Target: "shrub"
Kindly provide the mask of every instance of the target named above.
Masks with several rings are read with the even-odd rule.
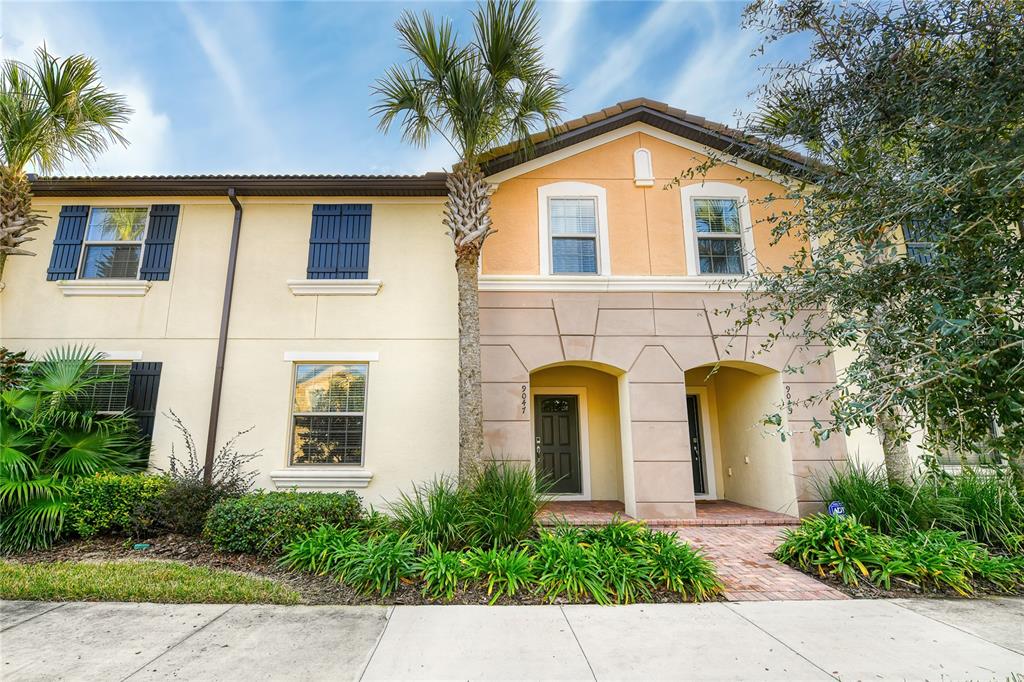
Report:
[[[214,457],[211,483],[207,484],[204,478],[205,463],[200,463],[193,437],[182,421],[172,410],[167,415],[183,438],[186,454],[183,459],[178,459],[172,443],[169,467],[165,475],[168,480],[163,494],[154,502],[154,518],[157,526],[162,530],[196,536],[202,532],[208,512],[221,500],[242,495],[251,489],[257,472],[242,472],[242,466],[258,456],[259,452],[240,454],[235,443],[241,436],[249,432],[251,428],[238,432],[217,451]]]
[[[591,555],[592,559],[600,568],[600,573],[607,593],[613,595],[615,602],[629,604],[641,599],[649,599],[654,582],[652,575],[652,565],[649,554],[643,547],[637,547],[637,551],[629,551],[607,543],[599,542],[588,547],[587,552]]]
[[[359,497],[352,490],[344,493],[257,492],[218,501],[208,513],[203,532],[217,550],[270,556],[279,554],[288,543],[308,532],[325,524],[345,528],[356,524],[363,514]]]
[[[466,518],[473,544],[489,546],[513,545],[528,536],[534,530],[536,514],[549,497],[543,492],[544,484],[538,484],[532,471],[527,467],[514,463],[488,461],[480,465],[470,481],[466,495]]]
[[[883,468],[852,464],[843,469],[836,469],[814,483],[823,500],[841,500],[846,510],[860,521],[883,533],[897,535],[917,530],[936,528],[962,532],[970,539],[1014,550],[1024,549],[1024,500],[1008,475],[996,468],[975,469],[966,466],[954,474],[937,469],[924,473],[911,485],[889,484]]]
[[[66,527],[81,537],[88,538],[103,534],[136,535],[143,533],[153,525],[153,504],[165,491],[167,481],[164,477],[141,474],[117,474],[106,472],[73,481],[69,489],[65,523]]]
[[[416,556],[416,542],[407,535],[392,532],[370,537],[360,541],[354,542],[343,549],[339,558],[337,573],[340,579],[348,585],[365,593],[375,592],[381,596],[387,596],[396,589],[403,580],[407,580],[415,576],[417,567]]]
[[[582,528],[577,530],[579,541],[590,544],[599,543],[606,544],[619,549],[632,551],[645,541],[648,535],[647,527],[641,522],[621,519],[616,513],[611,523],[603,526]],[[567,527],[560,525],[559,530],[560,534],[565,535],[574,532]]]
[[[414,486],[411,494],[401,493],[399,499],[388,507],[397,527],[408,534],[424,547],[432,544],[444,549],[457,549],[465,545],[466,521],[466,495],[460,489],[456,480],[449,477],[442,477]]]
[[[493,605],[500,598],[506,595],[511,596],[531,585],[537,578],[533,557],[527,548],[499,547],[501,548],[476,548],[468,551],[465,556],[465,562],[468,577],[486,583],[487,593],[491,598],[489,603]]]
[[[345,558],[347,549],[362,538],[360,530],[356,528],[341,529],[335,526],[325,524],[296,538],[285,547],[283,555],[279,561],[285,567],[296,570],[302,570],[322,575],[332,573],[339,569],[341,563]]]
[[[644,539],[653,583],[673,592],[679,593],[685,598],[701,601],[715,598],[723,592],[724,588],[716,573],[715,567],[699,550],[679,541],[674,534],[658,531],[648,533]]]
[[[588,595],[598,604],[608,604],[610,600],[601,567],[593,553],[570,537],[542,530],[540,537],[533,544],[535,555],[535,564],[539,575],[537,581],[547,600],[552,602],[561,596],[572,602],[577,601]]]
[[[776,558],[822,576],[836,576],[846,585],[857,585],[862,577],[885,589],[891,589],[894,580],[916,587],[949,588],[965,596],[973,593],[979,577],[1005,590],[1024,584],[1024,557],[992,556],[982,545],[964,538],[960,533],[941,530],[917,531],[896,538],[875,532],[852,517],[841,518],[823,515],[816,515],[803,520],[800,526],[786,531],[783,543],[776,552]]]
[[[465,579],[467,572],[462,552],[447,551],[435,544],[430,544],[425,553],[416,561],[416,570],[421,573],[424,583],[423,595],[435,598],[441,598],[450,601],[453,597],[461,581]]]

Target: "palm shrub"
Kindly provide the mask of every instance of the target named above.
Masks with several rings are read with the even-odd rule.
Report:
[[[6,551],[18,551],[50,545],[63,528],[68,501],[69,486],[78,478],[102,472],[129,473],[144,468],[148,459],[148,445],[140,435],[136,422],[130,414],[100,415],[90,409],[88,398],[92,391],[107,382],[122,381],[123,377],[111,374],[90,372],[102,358],[90,349],[78,346],[55,348],[29,364],[18,386],[0,392],[0,539],[0,544]]]
[[[549,499],[543,481],[538,481],[530,469],[518,463],[492,460],[476,465],[471,476],[466,493],[466,519],[473,544],[488,546],[512,545],[524,539],[533,532],[537,513]]]
[[[131,112],[123,96],[109,92],[101,84],[96,62],[81,54],[58,60],[43,47],[38,49],[31,65],[6,58],[0,70],[0,290],[6,258],[11,255],[36,255],[25,247],[42,222],[42,216],[33,210],[31,188],[25,171],[30,165],[45,173],[59,172],[71,160],[93,160],[112,143],[127,143],[121,132]]]
[[[389,68],[373,89],[379,101],[372,109],[385,133],[395,124],[401,127],[403,140],[424,147],[435,134],[451,145],[459,160],[447,177],[448,194],[443,220],[453,241],[458,282],[459,354],[459,479],[468,478],[483,453],[483,438],[478,286],[478,269],[482,244],[493,231],[490,214],[490,190],[480,166],[483,156],[493,148],[510,142],[520,149],[529,144],[531,131],[538,126],[552,127],[558,122],[565,90],[553,72],[544,66],[538,17],[533,0],[484,0],[472,13],[473,37],[462,45],[450,19],[436,20],[428,13],[405,12],[396,25],[400,46],[411,59]]]
[[[396,525],[423,546],[436,545],[444,549],[456,549],[464,546],[467,532],[466,495],[453,477],[439,477],[425,483],[414,485],[411,493],[401,492],[398,500],[388,505],[388,510],[393,517]]]

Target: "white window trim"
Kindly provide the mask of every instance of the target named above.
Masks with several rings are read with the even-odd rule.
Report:
[[[90,206],[86,218],[85,232],[83,236],[79,261],[76,271],[76,279],[85,281],[126,282],[138,282],[145,253],[145,247],[150,221],[151,206]],[[82,276],[82,271],[88,246],[102,246],[133,245],[137,243],[140,247],[138,267],[134,278],[86,278]],[[93,211],[98,209],[103,210],[138,209],[145,209],[144,228],[139,240],[126,241],[114,240],[88,240],[88,234]]]
[[[757,262],[754,248],[752,222],[750,213],[748,192],[745,187],[721,182],[705,182],[683,186],[680,190],[687,258],[687,272],[689,276],[723,279],[736,279],[746,277],[756,272]],[[698,237],[693,200],[697,198],[706,199],[725,199],[736,200],[738,204],[740,223],[740,235],[745,273],[741,275],[716,273],[701,273],[698,252]]]
[[[539,261],[539,275],[555,277],[572,276],[589,276],[585,273],[571,273],[564,275],[554,274],[552,270],[551,237],[549,223],[549,200],[555,198],[579,199],[584,198],[596,199],[597,208],[597,271],[596,275],[606,276],[611,274],[607,210],[607,193],[603,187],[588,183],[567,181],[548,184],[538,188]]]
[[[554,494],[549,497],[559,501],[588,501],[592,500],[590,451],[589,434],[589,411],[587,403],[587,387],[531,387],[530,413],[531,437],[536,431],[535,415],[533,413],[535,402],[534,396],[541,395],[577,395],[578,419],[580,439],[581,493],[575,494]],[[536,478],[536,458],[534,455],[531,459],[531,468]]]
[[[284,483],[285,479],[296,481],[305,480],[307,485],[311,480],[318,481],[317,486],[327,488],[366,487],[373,474],[365,468],[367,456],[367,442],[369,403],[369,362],[378,359],[378,353],[321,353],[285,352],[285,360],[290,362],[288,419],[285,456],[285,470],[271,472],[272,480],[277,473],[284,487],[296,487],[300,483]],[[296,464],[292,463],[295,433],[295,399],[297,368],[299,364],[347,364],[365,364],[367,368],[364,398],[362,438],[361,443],[361,459],[359,464]],[[358,481],[364,478],[366,483],[358,486]],[[296,474],[300,471],[308,471],[313,473],[305,474]],[[280,487],[276,479],[274,485]],[[357,359],[353,356],[366,356]]]
[[[292,294],[296,296],[345,295],[364,295],[373,296],[378,294],[382,285],[381,280],[375,279],[288,279],[287,285]]]
[[[315,491],[322,491],[360,489],[368,487],[373,477],[373,472],[363,467],[358,467],[354,465],[336,465],[332,468],[316,467],[312,465],[299,465],[284,469],[271,471],[270,476],[276,489],[280,490]]]

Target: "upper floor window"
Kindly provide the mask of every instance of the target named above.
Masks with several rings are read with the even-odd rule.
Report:
[[[597,251],[597,210],[595,198],[550,198],[549,203],[549,221],[552,244],[552,274],[598,274]]]
[[[707,275],[740,276],[752,273],[756,267],[751,220],[746,189],[740,186],[719,182],[706,182],[682,187],[681,195],[687,256],[687,271],[689,275]]]
[[[744,274],[742,235],[738,203],[735,199],[713,199],[693,198],[699,262],[699,270],[701,274]]]
[[[79,277],[86,279],[107,278],[122,279],[135,279],[139,276],[148,212],[147,208],[92,208],[90,212],[83,244],[83,251]]]
[[[608,249],[607,205],[605,188],[582,182],[557,182],[539,187],[538,193],[540,240],[540,275],[610,275],[610,255]]]
[[[903,224],[903,235],[908,257],[923,265],[928,265],[933,260],[935,253],[935,238],[925,224],[918,220],[911,220]]]
[[[367,364],[296,363],[293,394],[291,464],[338,464],[361,465],[363,460],[366,402]]]

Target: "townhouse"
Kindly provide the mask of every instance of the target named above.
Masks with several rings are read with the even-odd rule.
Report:
[[[412,483],[457,470],[457,310],[452,248],[441,221],[446,176],[430,172],[420,176],[212,176],[45,178],[34,181],[35,205],[48,214],[36,258],[11,258],[0,300],[0,338],[5,346],[37,353],[59,344],[85,343],[106,354],[104,367],[124,376],[123,389],[102,397],[104,410],[134,409],[153,442],[152,465],[164,467],[177,437],[165,415],[172,410],[187,424],[200,448],[218,447],[239,430],[254,427],[238,444],[259,451],[257,484],[268,489],[355,490],[377,505]],[[743,158],[735,131],[657,102],[635,99],[567,123],[540,137],[530,158],[497,149],[483,168],[491,184],[495,233],[484,246],[480,290],[485,437],[490,456],[522,462],[551,478],[560,500],[619,500],[630,515],[645,518],[693,518],[700,500],[724,499],[794,516],[819,507],[809,476],[846,458],[846,440],[836,437],[816,447],[806,427],[829,413],[826,405],[796,408],[784,418],[793,435],[784,441],[765,430],[761,420],[787,398],[798,400],[836,381],[831,361],[785,372],[818,354],[791,339],[759,352],[770,327],[737,327],[722,310],[742,297],[721,282],[784,263],[798,243],[772,241],[764,219],[785,202],[766,204],[800,168],[800,159],[779,156],[768,169]],[[669,186],[671,179],[728,149],[733,156],[701,178]]]

